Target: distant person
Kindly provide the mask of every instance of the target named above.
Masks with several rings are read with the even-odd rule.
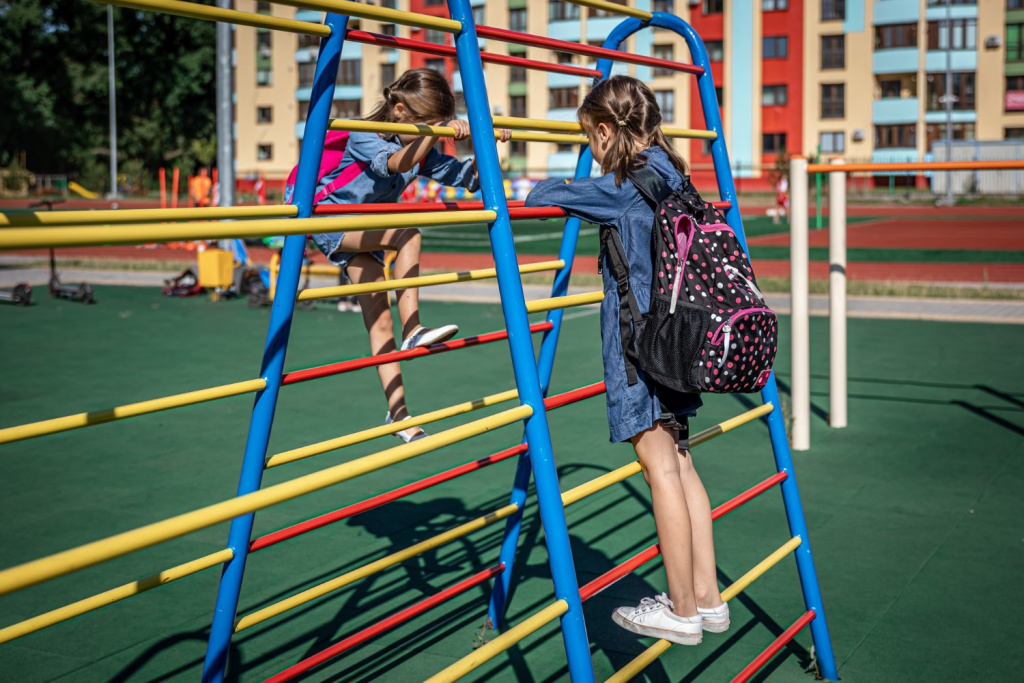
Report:
[[[775,212],[773,218],[773,224],[779,224],[781,216],[785,215],[788,216],[789,201],[788,194],[788,180],[783,174],[777,182],[776,187],[775,201],[776,203]]]
[[[201,207],[207,207],[210,203],[210,191],[212,187],[212,180],[208,177],[207,168],[201,168],[199,175],[193,177],[190,189],[190,193],[196,206]]]

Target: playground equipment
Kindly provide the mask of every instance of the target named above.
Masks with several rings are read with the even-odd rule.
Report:
[[[708,130],[665,128],[671,136],[710,139],[727,221],[746,248],[707,55],[697,32],[678,18],[594,0],[574,0],[579,4],[628,15],[600,48],[474,24],[468,0],[449,0],[450,20],[340,0],[288,0],[288,4],[328,12],[323,25],[172,0],[117,0],[126,6],[322,37],[292,206],[73,213],[28,230],[13,215],[0,220],[17,226],[0,232],[0,248],[9,248],[287,235],[258,378],[118,407],[0,429],[1,444],[256,391],[237,497],[1,571],[0,596],[226,521],[232,521],[226,548],[0,630],[2,643],[214,566],[223,566],[202,680],[222,681],[231,636],[502,519],[506,524],[501,551],[494,565],[291,666],[269,680],[287,681],[473,587],[494,579],[488,615],[491,628],[503,626],[529,482],[534,479],[554,587],[552,603],[429,679],[453,681],[502,653],[544,625],[559,618],[570,677],[578,683],[595,679],[581,603],[658,556],[655,544],[582,587],[577,584],[564,509],[641,472],[635,462],[561,492],[545,413],[604,393],[601,382],[547,397],[564,308],[601,302],[604,292],[566,295],[581,222],[568,219],[557,261],[518,266],[509,222],[516,219],[563,216],[556,208],[525,209],[507,204],[494,143],[495,126],[514,128],[513,139],[586,143],[576,124],[491,116],[481,64],[486,61],[596,78],[607,77],[615,60],[695,74]],[[320,153],[328,127],[452,136],[452,128],[328,120],[343,40],[353,35],[341,10],[358,17],[452,32],[464,88],[484,201],[423,207],[362,205],[318,207],[312,205]],[[519,458],[509,503],[480,517],[236,619],[246,555],[512,457]],[[443,353],[508,339],[517,389],[267,457],[268,441],[280,387],[389,363]],[[295,300],[497,278],[506,329],[434,345],[285,373],[284,359]],[[305,236],[310,232],[466,224],[488,222],[495,268],[298,292]],[[836,681],[836,669],[773,375],[762,392],[763,404],[691,437],[692,448],[760,418],[767,420],[777,472],[714,510],[716,520],[779,484],[791,538],[722,593],[727,600],[735,596],[790,553],[794,553],[805,603],[801,616],[734,679],[746,682],[806,626],[810,626],[821,676]],[[524,420],[524,438],[518,445],[252,540],[254,512]],[[266,470],[388,434],[511,401],[515,404],[501,412],[265,488],[260,483]],[[693,65],[629,54],[616,49],[632,34],[649,26],[676,31],[688,42]],[[480,37],[599,57],[595,70],[479,52]],[[519,274],[554,269],[552,297],[526,302]],[[610,679],[629,680],[671,646],[660,640]],[[405,49],[428,49],[394,37],[362,34],[362,42],[379,41]],[[592,156],[584,145],[575,176],[589,176]],[[538,357],[534,356],[532,334],[544,333]],[[546,321],[530,324],[528,313],[548,312]],[[169,224],[172,219],[216,222]]]
[[[88,190],[75,181],[68,181],[68,189],[81,197],[89,199],[95,199],[99,197],[98,193]]]
[[[881,175],[914,172],[1023,170],[1024,160],[884,163],[847,163],[837,158],[826,164],[809,164],[806,158],[798,156],[790,160],[790,174],[792,191],[790,229],[791,301],[791,337],[792,377],[791,390],[792,446],[794,450],[808,450],[810,446],[810,414],[809,249],[808,174],[829,174],[829,425],[834,428],[845,428],[848,424],[846,285],[847,254],[846,249],[846,193],[849,174],[858,172],[875,173]]]

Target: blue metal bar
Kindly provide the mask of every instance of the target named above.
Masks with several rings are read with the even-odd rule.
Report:
[[[526,419],[525,429],[533,469],[536,474],[536,486],[541,517],[546,537],[555,595],[568,603],[568,610],[560,619],[571,679],[578,682],[594,680],[588,640],[546,417],[522,286],[493,133],[493,126],[482,67],[478,40],[468,0],[448,0],[450,17],[463,25],[456,37],[457,56],[465,95],[484,204],[487,209],[495,211],[497,215],[489,230],[515,378],[521,402],[532,407],[532,415]]]
[[[256,395],[245,449],[237,495],[241,496],[260,489],[269,439],[278,397],[306,239],[303,234],[286,237],[277,284],[277,294],[273,303],[260,374],[266,381],[266,388]],[[300,160],[293,202],[298,208],[298,219],[312,216],[314,194],[318,180],[319,165],[328,124],[342,45],[349,17],[327,13],[325,24],[333,30],[321,43],[311,96],[311,103],[300,153]],[[202,677],[203,683],[220,683],[223,679],[251,537],[254,513],[234,518],[230,527],[228,543],[234,554],[222,571]]]

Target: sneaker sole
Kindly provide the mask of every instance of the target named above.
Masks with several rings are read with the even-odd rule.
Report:
[[[727,621],[723,623],[712,623],[704,621],[702,625],[704,631],[711,633],[723,633],[727,631],[731,625],[731,621]]]
[[[692,646],[701,644],[702,640],[702,633],[696,634],[683,634],[678,632],[639,625],[620,616],[617,612],[613,612],[612,617],[613,621],[621,627],[631,632],[641,635],[663,639],[678,644]]]

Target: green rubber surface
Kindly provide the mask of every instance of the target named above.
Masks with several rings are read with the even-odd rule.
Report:
[[[846,430],[827,427],[827,320],[813,318],[812,450],[794,455],[841,677],[845,681],[947,681],[1015,679],[1024,663],[1024,527],[1024,361],[1020,353],[1024,332],[1019,326],[850,319],[850,425]],[[244,302],[166,299],[153,289],[96,287],[98,304],[88,307],[38,296],[32,308],[0,307],[0,427],[252,378],[257,372],[269,310],[248,310]],[[243,396],[0,447],[0,567],[8,567],[228,498],[235,492],[252,398]],[[214,568],[0,647],[3,681],[197,681],[219,572]],[[505,504],[515,464],[509,461],[251,555],[242,591],[243,615]],[[233,639],[228,680],[259,681],[388,615],[496,562],[500,523],[257,626]],[[489,588],[477,588],[318,669],[306,681],[421,681],[471,651],[485,616]],[[804,611],[794,561],[788,557],[732,602],[733,628],[693,648],[673,647],[637,680],[659,681],[728,680]],[[386,407],[374,370],[362,371],[283,388],[271,441],[272,453],[380,424]],[[567,509],[581,584],[653,543],[654,527],[646,484],[637,476]],[[0,598],[0,627],[222,548],[228,527],[220,525]],[[256,514],[257,534],[273,530],[518,443],[521,430],[511,426]],[[408,362],[404,372],[411,409],[416,414],[514,387],[507,347],[503,342]],[[551,412],[550,421],[563,490],[633,460],[630,447],[608,444],[603,399],[597,398]],[[775,489],[716,523],[716,553],[723,585],[737,578],[789,538],[780,497]],[[758,421],[695,449],[693,457],[715,505],[775,472],[765,425]],[[608,617],[613,608],[666,589],[657,560],[589,601],[584,607],[599,681],[652,644],[618,628]],[[362,320],[324,305],[311,312],[296,311],[287,368],[306,367],[368,352]],[[553,623],[479,669],[467,681],[567,681],[560,633]],[[598,319],[591,308],[568,312],[551,391],[559,392],[601,379]],[[527,506],[509,618],[514,625],[554,599],[533,496]],[[457,322],[467,334],[504,327],[497,306],[424,303],[426,324]],[[811,682],[808,629],[754,680]],[[390,437],[268,471],[263,484],[272,484],[399,443]],[[693,429],[701,429],[743,411],[757,397],[709,395]],[[776,364],[783,389],[788,382],[789,353],[784,347]],[[471,419],[465,415],[427,428],[433,432]]]

